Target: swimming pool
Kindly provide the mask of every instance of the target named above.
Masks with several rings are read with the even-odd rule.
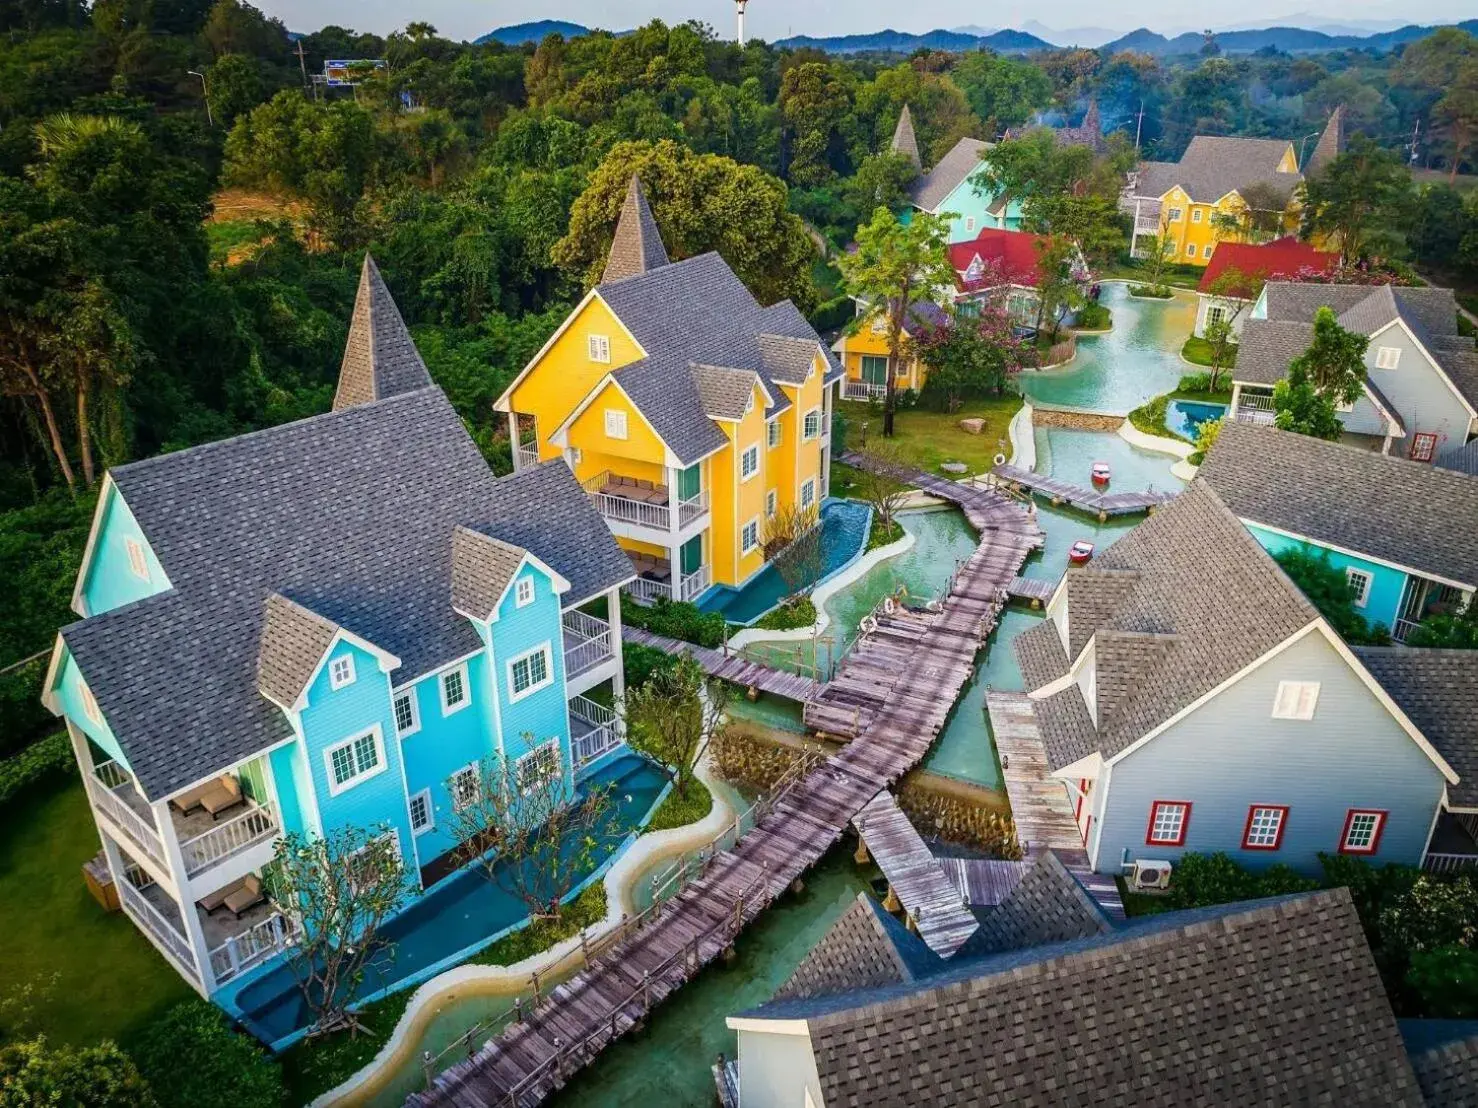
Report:
[[[460,871],[404,910],[381,929],[381,936],[392,944],[388,957],[379,960],[367,972],[357,995],[366,998],[411,986],[470,956],[526,921],[528,907],[479,868]],[[581,792],[600,786],[611,786],[616,815],[613,832],[599,842],[594,853],[598,874],[630,840],[631,833],[647,819],[667,781],[657,766],[632,752],[618,757],[580,783]],[[233,1013],[263,1041],[280,1045],[307,1026],[312,1017],[289,965],[279,962],[248,981],[225,1001]]]
[[[1165,422],[1169,429],[1194,441],[1197,436],[1197,428],[1202,423],[1222,418],[1228,410],[1228,405],[1184,400],[1171,400],[1167,406]]]
[[[855,501],[828,498],[822,505],[819,518],[821,530],[821,575],[815,584],[820,584],[850,564],[863,550],[870,526],[871,508]],[[774,564],[769,564],[739,590],[718,586],[700,599],[699,607],[706,612],[721,612],[730,623],[750,624],[780,604],[789,591],[781,574]]]

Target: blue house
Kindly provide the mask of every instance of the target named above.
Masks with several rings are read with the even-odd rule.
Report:
[[[495,479],[442,390],[435,387],[372,260],[366,258],[332,412],[298,422],[118,467],[106,476],[73,601],[80,619],[60,632],[46,684],[46,704],[66,720],[107,863],[124,912],[198,993],[218,1000],[246,974],[273,962],[292,940],[294,920],[271,901],[260,879],[283,833],[324,834],[345,826],[383,829],[423,892],[456,867],[452,815],[487,759],[497,757],[524,781],[556,775],[573,786],[622,750],[611,708],[623,691],[618,589],[634,572],[580,485],[561,461]],[[607,619],[586,610],[603,598]]]
[[[1421,620],[1435,611],[1458,611],[1470,603],[1478,586],[1478,548],[1473,541],[1472,522],[1478,519],[1478,478],[1340,443],[1330,442],[1247,422],[1227,420],[1200,473],[1269,553],[1297,547],[1321,553],[1346,575],[1354,591],[1356,611],[1370,623],[1383,625],[1400,643]]]
[[[973,138],[963,138],[929,171],[924,173],[910,110],[904,105],[890,147],[891,152],[908,158],[922,172],[909,188],[910,207],[902,214],[905,222],[915,209],[935,214],[952,213],[948,243],[972,240],[985,228],[1019,230],[1021,218],[1020,200],[1008,198],[991,188],[982,156],[993,144]]]

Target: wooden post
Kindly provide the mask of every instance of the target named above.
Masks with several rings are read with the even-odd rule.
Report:
[[[422,1054],[422,1065],[424,1077],[425,1087],[429,1092],[433,1082],[432,1068],[433,1062],[433,1056],[429,1050],[424,1050]]]
[[[642,993],[643,1007],[644,1014],[650,1011],[650,971],[644,971],[641,989]]]
[[[860,865],[870,862],[870,857],[868,849],[859,829],[857,849],[854,853],[854,861]]]
[[[521,997],[516,996],[514,1000],[514,1023],[520,1023],[523,1021],[523,1009]]]
[[[533,1004],[536,1008],[540,1000],[539,975],[538,971],[534,971],[531,975],[533,995]]]
[[[580,934],[580,945],[583,965],[588,968],[590,964],[590,959],[586,929],[582,928]]]
[[[887,894],[884,901],[884,908],[886,912],[893,913],[897,912],[902,908],[901,903],[897,897],[891,882],[888,887]]]

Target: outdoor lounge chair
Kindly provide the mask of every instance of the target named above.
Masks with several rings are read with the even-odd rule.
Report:
[[[261,902],[266,897],[259,878],[252,874],[248,874],[237,881],[225,886],[196,902],[209,915],[223,908],[231,910],[237,918],[250,908]]]
[[[171,799],[170,804],[182,815],[187,815],[201,805],[202,799],[219,785],[219,781],[210,781]]]
[[[245,802],[245,797],[241,790],[240,783],[235,777],[227,775],[217,780],[200,799],[200,806],[210,813],[213,820],[218,818],[220,814]]]

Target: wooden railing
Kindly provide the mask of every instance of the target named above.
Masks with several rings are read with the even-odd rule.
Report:
[[[577,676],[602,664],[612,657],[613,651],[609,624],[584,612],[570,611],[563,614],[562,621],[564,636],[564,657],[567,677]]]
[[[95,776],[86,780],[87,789],[94,807],[101,812],[126,835],[128,839],[166,872],[170,869],[161,838],[152,819],[145,820],[114,790],[133,789],[131,779],[127,777],[121,785],[110,788]],[[113,762],[103,766],[114,766]]]
[[[180,843],[187,876],[192,878],[217,863],[241,851],[275,837],[280,826],[273,806],[269,803],[265,805],[254,805],[245,812],[193,838]]]
[[[117,883],[122,905],[141,927],[152,936],[197,980],[199,976],[191,946],[179,932],[128,878]]]
[[[217,984],[223,984],[282,950],[286,949],[295,942],[295,928],[291,919],[278,912],[225,942],[209,952],[211,970]]]

